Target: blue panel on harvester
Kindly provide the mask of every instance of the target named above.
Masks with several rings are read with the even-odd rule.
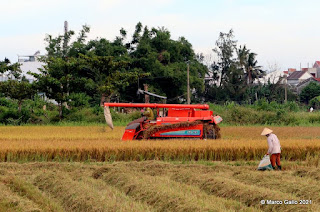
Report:
[[[168,135],[172,136],[176,135],[181,136],[198,136],[202,133],[201,132],[200,130],[182,130],[178,131],[173,131],[159,134],[162,135]]]

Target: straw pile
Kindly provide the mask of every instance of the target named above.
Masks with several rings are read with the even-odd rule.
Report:
[[[198,121],[194,121],[196,122],[180,122],[175,124],[161,125],[155,125],[150,127],[146,130],[143,133],[143,138],[146,139],[150,138],[152,134],[156,133],[157,132],[167,130],[171,130],[179,128],[187,128],[193,126],[195,126],[202,123]]]

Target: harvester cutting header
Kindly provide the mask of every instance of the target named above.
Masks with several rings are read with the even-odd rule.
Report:
[[[222,120],[221,116],[214,115],[212,111],[209,110],[209,105],[205,104],[190,105],[176,104],[167,104],[145,103],[105,103],[105,115],[107,123],[113,129],[112,118],[110,112],[109,107],[122,107],[145,108],[144,116],[129,123],[125,129],[125,131],[122,140],[149,139],[174,138],[187,138],[210,139],[215,139],[220,138],[220,129],[218,125]],[[155,118],[151,107],[157,110]]]

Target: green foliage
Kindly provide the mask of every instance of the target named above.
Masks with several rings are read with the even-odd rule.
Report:
[[[117,112],[113,110],[111,110],[112,117],[113,121],[122,125],[125,125],[129,123],[129,122],[141,117],[141,115],[140,111],[135,111],[131,113],[127,114]]]
[[[190,87],[192,91],[192,102],[201,102],[206,101],[220,103],[216,107],[218,113],[222,115],[226,123],[237,124],[285,124],[318,123],[318,115],[308,115],[302,119],[294,113],[302,110],[296,102],[297,96],[288,90],[288,103],[282,104],[284,97],[284,88],[280,80],[275,84],[269,83],[262,85],[257,85],[252,82],[264,74],[256,59],[257,54],[253,52],[244,45],[238,48],[232,30],[226,33],[221,33],[216,43],[214,50],[218,57],[218,62],[205,66],[204,56],[200,54],[196,55],[191,44],[186,38],[182,37],[176,40],[172,39],[169,30],[163,27],[159,28],[149,28],[138,23],[132,38],[127,38],[127,31],[122,28],[119,35],[112,41],[102,38],[87,41],[87,35],[90,31],[89,26],[83,26],[76,38],[72,30],[56,37],[49,35],[45,37],[47,54],[39,60],[45,63],[39,74],[31,74],[38,80],[31,84],[21,77],[21,71],[18,63],[13,64],[7,59],[0,61],[0,73],[9,73],[11,79],[0,83],[0,123],[19,125],[28,123],[41,124],[54,123],[65,121],[77,123],[82,122],[95,122],[104,123],[103,111],[100,106],[105,101],[136,102],[143,102],[142,98],[136,94],[138,88],[142,89],[143,84],[149,84],[149,91],[168,97],[167,103],[185,103],[187,88],[187,68],[189,63],[190,75]],[[320,95],[320,84],[310,83],[302,92],[300,96],[301,100],[317,108],[319,107],[319,99],[315,97]],[[119,123],[126,123],[136,117],[140,116],[139,112],[132,115],[122,114],[112,111],[114,120]],[[51,104],[38,97],[37,92],[43,92],[48,99],[55,100],[59,105]],[[151,102],[159,101],[151,96]],[[209,73],[211,80],[205,80]]]
[[[216,42],[216,46],[213,50],[217,55],[219,59],[218,63],[215,65],[213,67],[214,78],[220,82],[219,87],[222,85],[222,82],[227,81],[228,77],[227,75],[231,67],[234,65],[235,61],[234,55],[236,48],[237,42],[238,41],[234,40],[233,30],[232,29],[227,33],[220,32],[219,38]]]
[[[119,62],[115,62],[112,56],[101,56],[89,55],[91,56],[84,55],[80,55],[81,63],[81,68],[88,70],[88,74],[92,76],[92,80],[94,81],[96,86],[96,90],[102,97],[106,97],[110,99],[112,95],[114,95],[118,90],[123,89],[128,86],[130,82],[138,78],[138,73],[134,70],[127,71],[128,63],[123,61]],[[104,99],[100,102],[103,103]]]
[[[141,89],[143,84],[149,84],[149,91],[162,95],[167,96],[170,103],[179,102],[178,96],[186,97],[187,83],[187,61],[190,65],[190,88],[195,91],[194,94],[199,96],[204,90],[204,85],[203,83],[205,75],[209,70],[202,63],[198,61],[190,43],[183,37],[181,37],[177,40],[172,39],[169,31],[163,27],[157,29],[153,27],[150,31],[147,26],[143,28],[142,24],[138,23],[131,42],[128,46],[129,51],[129,55],[132,59],[131,64],[142,74],[148,74],[148,76],[139,79]],[[137,86],[137,81],[136,81],[121,92],[126,94],[124,97],[129,96],[131,97],[130,101],[138,101],[136,96]]]
[[[90,122],[99,123],[103,123],[105,122],[104,118],[103,113],[101,113],[97,115],[93,112],[92,108],[78,108],[67,114],[64,120],[66,121],[77,122]]]
[[[30,99],[35,93],[36,92],[33,85],[28,82],[24,77],[21,77],[21,73],[20,64],[18,63],[11,64],[9,60],[5,59],[4,61],[0,61],[0,73],[8,72],[7,73],[9,77],[9,80],[2,82],[0,82],[0,90],[1,96],[7,97],[18,101],[18,105],[19,113],[21,112],[22,102],[27,99]]]
[[[313,98],[312,98],[309,103],[309,105],[315,109],[320,109],[320,96],[318,96]]]
[[[304,88],[303,89],[300,94],[300,98],[302,102],[309,103],[309,101],[315,97],[320,96],[320,84],[316,82],[311,82]]]
[[[240,45],[239,49],[237,49],[238,60],[237,62],[239,66],[242,70],[244,70],[246,81],[247,84],[252,84],[254,79],[256,79],[264,75],[264,73],[261,69],[261,66],[258,66],[257,63],[258,63],[256,59],[257,54],[252,52],[250,52],[250,50],[246,48],[246,46],[245,44],[242,48]]]
[[[88,107],[90,106],[89,103],[91,99],[92,98],[84,93],[71,93],[69,97],[70,99],[69,105],[72,107],[78,107],[76,108],[83,107]]]
[[[31,84],[27,81],[9,80],[0,83],[0,90],[3,95],[12,99],[16,99],[18,102],[19,107],[19,111],[21,111],[22,103],[24,100],[29,99],[34,95],[36,91],[35,90],[32,84]]]
[[[278,110],[282,110],[290,112],[297,112],[299,109],[299,105],[295,102],[289,102],[282,104],[280,104],[275,101],[270,102],[270,104],[265,98],[259,100],[254,103],[253,107],[258,110],[271,111],[277,112]]]
[[[251,94],[255,95],[255,92],[250,91],[254,80],[264,75],[264,71],[262,71],[256,59],[257,54],[252,52],[244,46],[237,48],[237,41],[234,40],[233,29],[226,33],[221,32],[217,41],[216,42],[216,47],[212,50],[218,55],[218,61],[210,65],[210,68],[212,79],[206,83],[206,92],[204,97],[208,101],[223,101],[227,100],[238,101],[250,101],[254,98],[247,94]]]
[[[5,73],[6,71],[10,79],[19,79],[21,74],[20,64],[19,63],[15,63],[11,64],[10,60],[6,58],[5,57],[4,61],[0,61],[0,73]]]
[[[253,105],[240,105],[234,102],[228,102],[224,105],[210,104],[210,108],[215,112],[213,113],[220,115],[224,119],[223,124],[238,125],[301,125],[305,125],[320,124],[320,113],[314,112],[316,113],[301,112],[304,111],[304,107],[300,107],[294,102],[289,102],[285,104],[279,104],[275,102],[269,103],[265,100],[262,100]]]

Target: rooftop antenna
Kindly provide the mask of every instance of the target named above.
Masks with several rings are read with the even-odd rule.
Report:
[[[302,70],[301,65],[301,61],[300,64],[300,70]]]

